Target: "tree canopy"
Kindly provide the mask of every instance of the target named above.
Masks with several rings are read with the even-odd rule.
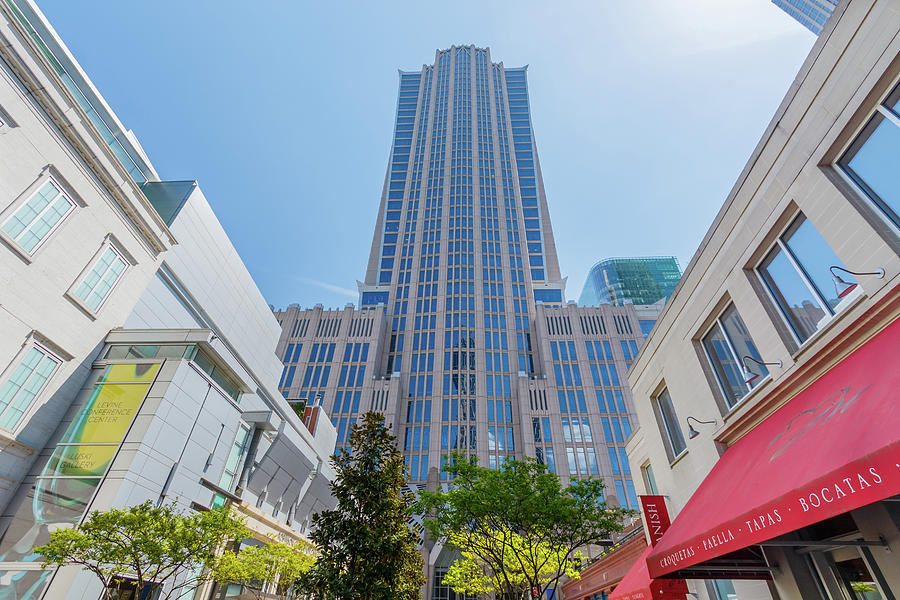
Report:
[[[217,552],[227,541],[245,537],[246,527],[228,510],[220,509],[182,514],[170,505],[156,507],[149,501],[139,505],[91,512],[85,522],[74,527],[54,530],[47,544],[35,548],[35,552],[43,556],[43,567],[77,565],[96,574],[104,587],[104,597],[111,598],[111,588],[126,580],[134,581],[139,590],[152,583],[164,590],[160,600],[178,597],[186,587],[198,584],[201,571],[215,562]]]
[[[246,592],[251,592],[261,599],[267,597],[266,588],[272,583],[277,583],[278,592],[284,597],[293,598],[299,597],[299,591],[294,583],[315,564],[315,550],[311,544],[301,541],[286,543],[271,538],[258,545],[248,545],[238,550],[228,549],[218,556],[211,567],[212,578],[219,583],[237,583],[242,585]]]
[[[485,594],[497,592],[520,598],[535,592],[542,598],[548,588],[556,588],[563,574],[575,578],[582,565],[581,549],[591,545],[607,545],[614,532],[621,531],[623,518],[631,511],[605,505],[602,480],[577,480],[564,488],[557,476],[531,458],[507,461],[498,469],[481,468],[475,460],[456,454],[446,464],[453,478],[451,490],[422,493],[417,509],[427,515],[426,526],[433,538],[459,550],[462,556],[450,569],[444,580],[458,593]]]
[[[337,501],[337,507],[314,515],[311,539],[319,549],[320,554],[313,568],[300,579],[303,587],[315,597],[342,600],[417,600],[425,580],[423,562],[417,548],[417,537],[406,525],[413,499],[401,491],[405,483],[405,463],[380,413],[368,412],[351,430],[348,451],[340,451],[331,458],[338,474],[332,486],[332,493]]]

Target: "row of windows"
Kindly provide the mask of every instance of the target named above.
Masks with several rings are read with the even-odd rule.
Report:
[[[407,427],[404,442],[404,451],[410,452],[428,451],[430,439],[430,426],[421,427]]]
[[[568,443],[574,442],[578,443],[585,442],[589,443],[594,442],[588,417],[561,417],[564,439],[564,441]]]
[[[37,251],[78,207],[73,199],[53,177],[47,176],[36,190],[11,206],[0,226],[3,236],[12,246],[31,258]],[[62,360],[40,344],[32,343],[0,389],[0,427],[9,430],[16,428],[52,375],[61,364]],[[91,314],[96,313],[109,297],[114,287],[122,278],[130,263],[111,239],[107,239],[91,261],[66,294]]]
[[[857,282],[815,227],[803,214],[799,213],[778,238],[755,270],[770,298],[779,310],[797,344],[802,345],[851,303],[858,291]],[[896,177],[895,158],[900,152],[900,86],[890,93],[836,163],[836,167],[862,192],[894,227],[900,226],[900,179]],[[700,340],[727,410],[733,408],[768,372],[745,325],[733,305],[728,305]],[[669,391],[664,388],[652,401],[662,432],[667,452],[672,460],[687,449]],[[844,281],[836,285],[836,274]]]
[[[30,259],[75,210],[78,206],[72,198],[52,176],[47,176],[36,190],[15,204],[7,211],[8,215],[2,222],[0,231],[7,242]],[[129,265],[124,253],[108,238],[90,263],[66,294],[91,314],[95,314],[106,301],[115,285],[120,281]]]
[[[567,446],[566,451],[569,474],[573,477],[587,477],[591,475],[599,475],[599,468],[596,455],[596,450],[592,447],[571,447]]]
[[[427,480],[428,464],[429,457],[426,453],[422,455],[404,456],[409,481],[423,481]]]

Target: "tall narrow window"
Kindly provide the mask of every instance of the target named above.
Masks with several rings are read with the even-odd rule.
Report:
[[[48,238],[51,233],[75,207],[75,202],[68,197],[53,179],[47,179],[42,186],[13,212],[2,224],[2,231],[28,254],[32,254],[43,241]]]
[[[651,464],[648,463],[641,467],[641,471],[645,486],[645,488],[649,494],[658,496],[659,492]]]
[[[111,244],[107,244],[87,273],[75,288],[74,295],[79,299],[92,311],[97,311],[106,299],[115,284],[121,277],[127,266],[127,262],[120,252],[115,249]]]
[[[33,344],[25,353],[20,362],[0,388],[0,427],[11,430],[17,426],[25,414],[34,403],[37,397],[61,362],[61,360],[39,345]]]
[[[744,367],[742,363],[744,355],[763,362],[742,320],[732,304],[716,320],[709,332],[702,339],[702,344],[725,397],[725,401],[729,408],[733,406],[750,390],[759,382],[756,378],[750,383],[744,383],[743,373]],[[769,373],[765,366],[748,361],[747,368],[764,376]]]
[[[664,438],[668,449],[670,453],[670,459],[673,459],[682,453],[686,448],[685,441],[677,419],[671,398],[667,389],[663,389],[663,391],[655,398],[655,402],[660,423],[664,430]]]
[[[247,446],[250,431],[249,427],[241,423],[228,456],[220,482],[220,487],[231,491],[235,482],[235,478]]]
[[[838,161],[838,165],[887,216],[895,224],[900,226],[900,179],[897,175],[899,169],[898,158],[900,154],[900,86],[888,96],[885,102],[878,106],[874,114],[845,153]]]
[[[792,223],[780,238],[758,268],[759,273],[800,342],[804,342],[841,309],[841,301],[834,287],[830,267],[845,267],[812,224],[801,214]],[[856,282],[851,276],[842,272],[841,276],[850,283]]]

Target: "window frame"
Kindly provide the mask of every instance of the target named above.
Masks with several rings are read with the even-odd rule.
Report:
[[[75,279],[73,283],[66,292],[66,296],[94,320],[112,296],[117,287],[131,267],[135,266],[136,262],[123,248],[112,234],[108,234],[98,249]],[[118,275],[106,294],[96,308],[90,307],[87,303],[87,299],[80,298],[77,294],[78,289],[105,253],[107,249],[111,249],[126,265]]]
[[[684,432],[678,429],[678,431],[683,447],[680,451],[676,452],[676,447],[663,410],[661,405],[660,398],[665,394],[671,407],[671,412],[674,419],[673,427],[679,427],[678,419],[672,399],[671,394],[668,390],[667,386],[663,385],[655,395],[651,396],[652,404],[662,436],[665,449],[670,462],[670,466],[688,452],[687,441],[684,436]]]
[[[37,254],[63,225],[67,222],[77,209],[85,206],[84,202],[75,194],[71,192],[71,187],[65,183],[61,176],[48,166],[25,190],[0,212],[0,238],[13,250],[30,264]],[[3,229],[10,220],[33,198],[49,183],[52,184],[69,203],[69,207],[63,215],[47,232],[30,251]],[[52,206],[50,202],[38,215],[24,231],[27,231],[40,215],[47,211]],[[0,120],[5,115],[0,112]]]
[[[235,434],[225,456],[222,473],[219,478],[220,482],[220,487],[226,489],[230,492],[234,492],[238,484],[243,465],[246,459],[253,434],[254,429],[251,425],[239,420]],[[237,446],[236,442],[243,432],[243,440],[240,445],[239,453],[235,464],[233,474],[228,469],[228,463],[231,458],[233,452]],[[231,476],[231,480],[227,485],[223,485],[226,473]]]
[[[652,465],[649,459],[645,464],[641,465],[640,470],[645,488],[648,494],[653,495],[659,495],[659,491]]]
[[[829,304],[807,274],[805,269],[782,238],[794,225],[801,218],[809,222],[832,252],[834,251],[809,218],[801,211],[797,211],[781,230],[756,264],[753,270],[766,293],[767,297],[781,317],[796,344],[798,349],[807,345],[832,323],[837,316],[846,310],[853,300],[862,294],[862,287],[858,285],[856,289],[840,301],[833,310]],[[819,306],[825,315],[814,330],[805,339],[801,339],[797,326],[792,318],[785,312],[784,308],[778,300],[775,293],[763,273],[763,266],[776,249],[783,254]],[[843,264],[838,255],[838,260]]]
[[[859,150],[871,136],[871,131],[862,142],[861,137],[872,124],[874,119],[879,115],[885,120],[889,121],[900,130],[900,116],[885,104],[890,101],[892,97],[896,99],[900,98],[900,81],[894,81],[880,100],[862,121],[860,125],[846,143],[839,150],[829,166],[850,188],[856,196],[864,202],[865,206],[875,214],[879,220],[886,224],[895,236],[900,237],[900,212],[882,206],[883,200],[876,199],[877,195],[868,185],[862,177],[855,174],[849,164],[853,157],[847,158],[848,154],[854,150]],[[890,216],[891,211],[897,215],[896,220]]]
[[[723,383],[705,342],[707,336],[717,329],[726,342],[729,351],[740,369],[742,374],[748,370],[743,361],[743,357],[737,352],[733,342],[722,322],[722,317],[728,310],[733,308],[741,322],[747,327],[733,302],[729,302],[717,315],[710,326],[699,336],[699,342],[705,357],[711,369],[714,378],[722,395],[725,406],[726,412],[730,412],[740,405],[754,389],[767,378],[771,377],[771,373],[765,366],[761,366],[766,372],[754,386],[742,380],[746,392],[732,403]]]
[[[32,333],[27,339],[13,359],[0,375],[0,390],[2,390],[21,365],[32,349],[36,349],[44,354],[42,358],[49,357],[55,361],[56,365],[36,392],[30,403],[23,411],[16,423],[10,428],[0,425],[0,436],[13,437],[28,423],[33,412],[40,403],[49,383],[58,372],[67,358],[59,352],[52,350],[49,344],[43,343]],[[8,404],[0,410],[0,420],[13,404],[13,400],[18,396],[18,391]],[[19,391],[27,384],[34,372],[33,370]]]

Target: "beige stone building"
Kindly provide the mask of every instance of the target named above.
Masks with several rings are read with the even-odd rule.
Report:
[[[625,450],[634,414],[625,375],[644,340],[641,321],[652,321],[661,307],[610,306],[582,307],[565,301],[566,279],[561,275],[531,121],[526,68],[512,68],[492,60],[489,48],[455,46],[436,52],[434,64],[409,72],[401,71],[394,138],[365,278],[359,284],[360,306],[334,310],[294,306],[275,313],[283,329],[278,351],[285,365],[279,388],[293,406],[322,405],[337,429],[337,447],[346,445],[349,428],[366,410],[382,411],[393,428],[407,463],[412,491],[450,484],[444,458],[453,451],[477,457],[481,464],[495,469],[509,458],[536,457],[568,483],[572,478],[604,478],[608,501],[637,509],[637,499]],[[441,580],[454,556],[439,545],[423,544],[429,578],[423,597],[438,600],[453,597]],[[422,532],[421,520],[414,516],[412,526]]]
[[[900,591],[900,424],[898,420],[900,280],[900,3],[888,0],[851,0],[839,4],[709,230],[629,373],[640,425],[627,446],[639,493],[666,495],[674,522],[646,559],[649,577],[685,577],[697,598],[893,599]]]

